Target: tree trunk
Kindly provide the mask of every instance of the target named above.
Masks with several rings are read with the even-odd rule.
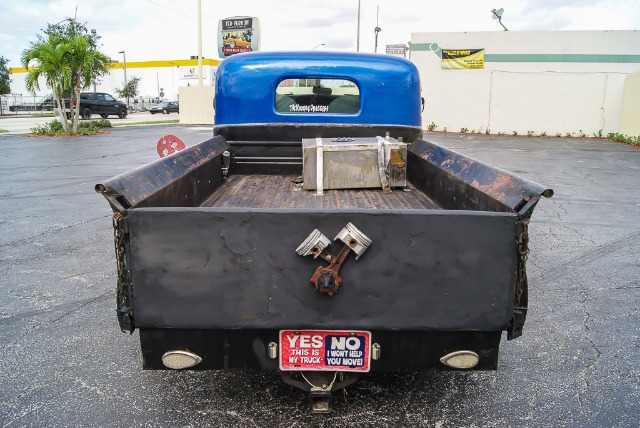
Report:
[[[59,91],[60,100],[62,107],[61,106],[62,112],[62,116],[63,128],[65,132],[68,132],[69,126],[66,113],[66,109],[64,97],[64,92],[62,88],[60,86]]]
[[[64,105],[61,106],[61,104],[55,88],[54,86],[52,89],[52,95],[54,106],[55,111],[58,115],[61,123],[63,123],[64,115]]]
[[[63,95],[63,91],[61,89],[60,93],[60,97],[58,97],[58,92],[56,89],[57,84],[56,86],[55,82],[52,86],[52,91],[54,95],[54,96],[58,98],[60,116],[63,127],[63,129],[66,133],[68,130],[68,123],[66,115],[64,99],[62,96]]]
[[[81,82],[80,73],[78,70],[76,86],[76,92],[75,90],[76,96],[76,106],[73,123],[73,133],[77,133],[78,124],[79,118],[79,114],[81,106],[80,105],[80,100]]]

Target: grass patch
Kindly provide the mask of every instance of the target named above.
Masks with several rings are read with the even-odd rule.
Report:
[[[168,120],[148,121],[131,122],[121,123],[115,123],[111,125],[115,127],[134,125],[139,125],[158,124],[179,123],[179,119],[166,119]]]
[[[113,126],[110,121],[106,119],[101,119],[97,120],[79,121],[78,126],[77,133],[74,134],[71,130],[64,131],[62,123],[58,120],[53,120],[42,125],[31,128],[31,132],[36,135],[55,136],[91,135],[95,135],[99,133],[102,128],[108,128]],[[71,124],[68,125],[71,129]]]
[[[4,129],[0,129],[0,133],[6,133],[10,131]]]

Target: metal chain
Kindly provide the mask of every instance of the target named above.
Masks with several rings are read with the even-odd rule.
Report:
[[[332,382],[325,388],[320,387],[315,385],[309,381],[306,377],[303,372],[300,372],[301,375],[306,382],[313,388],[317,388],[327,392],[331,391],[333,386],[336,381],[337,377],[337,372],[334,372],[334,376]]]
[[[127,318],[128,329],[131,330],[130,319],[130,306],[128,285],[126,269],[127,269],[127,264],[125,246],[125,234],[123,224],[123,220],[120,213],[116,212],[113,216],[114,241],[117,269],[117,307],[119,315],[119,322]],[[121,328],[123,327],[121,322]]]
[[[528,234],[528,221],[524,220],[522,222],[522,231],[517,241],[518,245],[518,252],[519,256],[517,266],[517,279],[514,300],[514,306],[520,306],[523,293],[527,286],[526,263],[529,252],[528,243],[529,239]]]

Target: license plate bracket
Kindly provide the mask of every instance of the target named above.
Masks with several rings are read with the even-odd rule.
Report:
[[[279,360],[280,370],[287,371],[333,371],[366,372],[370,371],[371,351],[371,335],[370,331],[336,330],[281,330],[279,334]]]

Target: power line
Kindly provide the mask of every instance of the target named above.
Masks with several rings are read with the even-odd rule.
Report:
[[[182,10],[175,9],[165,5],[157,2],[153,0],[147,0],[148,2],[164,8],[171,11],[182,15],[189,18],[197,18],[195,17],[197,16],[184,13]]]

